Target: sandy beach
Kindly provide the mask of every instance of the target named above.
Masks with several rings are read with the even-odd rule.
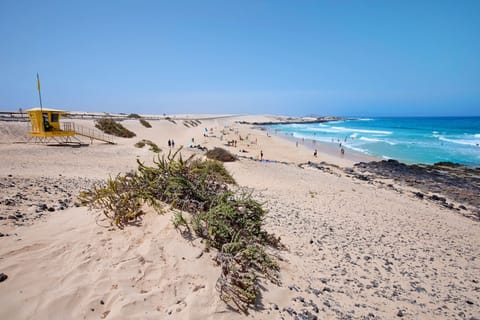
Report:
[[[153,128],[146,128],[136,119],[121,121],[123,125],[136,134],[135,138],[115,138],[115,145],[98,142],[82,147],[59,147],[27,143],[29,126],[26,122],[0,122],[0,272],[8,276],[0,285],[0,319],[363,319],[480,319],[480,222],[472,217],[480,208],[457,201],[442,193],[451,207],[428,199],[434,194],[423,191],[422,197],[414,195],[418,190],[390,179],[375,177],[360,179],[360,173],[352,171],[356,162],[375,160],[358,154],[341,154],[330,147],[306,141],[302,143],[242,122],[280,121],[281,117],[252,115],[248,116],[178,115],[171,120],[149,120]],[[268,211],[265,221],[265,229],[279,236],[286,249],[274,252],[280,259],[280,286],[265,282],[258,304],[246,314],[231,309],[220,299],[215,286],[220,270],[213,260],[215,251],[205,252],[201,239],[185,240],[173,226],[171,212],[160,215],[149,207],[138,226],[128,226],[123,230],[110,226],[101,213],[76,206],[78,193],[99,181],[135,169],[137,159],[150,165],[156,155],[146,147],[138,148],[133,145],[143,139],[151,140],[162,149],[160,155],[169,153],[167,141],[173,139],[176,147],[183,146],[182,154],[203,157],[204,151],[189,146],[199,145],[206,148],[223,147],[239,157],[237,161],[224,164],[239,185],[252,190],[254,198],[264,203]],[[68,120],[94,129],[94,120]],[[195,126],[183,119],[196,119],[201,123]],[[226,142],[237,141],[230,147]]]

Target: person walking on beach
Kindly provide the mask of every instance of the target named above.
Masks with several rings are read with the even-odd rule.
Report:
[[[263,160],[263,150],[261,150],[260,155],[261,160]]]
[[[168,142],[168,146],[170,149],[171,145],[171,141],[169,138]]]
[[[314,153],[314,157],[317,157],[317,149],[315,149]]]
[[[175,143],[173,139],[171,141],[171,147],[174,148],[175,147]]]
[[[341,148],[341,154],[342,156],[346,153],[345,152],[344,148]]]

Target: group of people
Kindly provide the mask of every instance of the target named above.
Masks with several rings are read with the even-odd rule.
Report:
[[[175,147],[175,143],[173,139],[169,139],[168,142],[168,146],[169,148],[173,148]]]

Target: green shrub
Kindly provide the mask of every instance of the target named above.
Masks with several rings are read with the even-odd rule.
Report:
[[[147,128],[151,128],[152,127],[150,123],[144,119],[141,119],[139,120],[142,125]]]
[[[129,138],[136,136],[136,134],[126,128],[121,124],[112,119],[106,118],[95,121],[96,122],[95,127],[108,134],[115,135],[113,136]]]
[[[236,158],[233,154],[226,150],[222,148],[215,147],[215,148],[206,152],[206,154],[207,158],[212,159],[223,162],[231,162],[236,160]]]
[[[132,113],[128,115],[127,118],[140,119],[141,117],[141,116],[135,113]]]
[[[266,246],[281,248],[280,240],[262,229],[265,212],[261,204],[252,198],[252,194],[241,190],[231,191],[229,185],[236,183],[220,162],[213,160],[199,160],[192,157],[184,160],[179,153],[180,149],[172,155],[158,157],[153,166],[147,166],[137,160],[138,166],[137,171],[111,179],[107,183],[81,193],[80,200],[91,207],[102,209],[104,214],[115,224],[120,227],[135,221],[141,213],[141,204],[149,204],[162,213],[165,204],[176,210],[171,220],[176,228],[182,229],[182,234],[193,232],[205,240],[207,248],[213,247],[218,250],[215,260],[223,269],[216,285],[222,300],[230,305],[246,312],[259,296],[261,279],[267,279],[279,285],[279,268],[276,258],[266,252]],[[190,215],[189,220],[178,210],[187,211]]]
[[[152,152],[159,153],[161,152],[161,149],[153,142],[149,140],[143,139],[135,144],[135,147],[139,148],[143,148],[145,145],[149,145]]]
[[[92,190],[83,191],[79,194],[79,198],[82,204],[88,205],[92,208],[102,209],[103,214],[121,229],[127,224],[137,221],[138,217],[143,213],[141,209],[142,201],[137,195],[137,180],[134,174],[128,174],[126,175],[117,175],[114,179],[110,178],[105,182],[94,186]]]
[[[139,148],[143,148],[144,147],[146,143],[145,144],[145,140],[140,140],[142,141],[138,141],[135,145],[135,147]]]

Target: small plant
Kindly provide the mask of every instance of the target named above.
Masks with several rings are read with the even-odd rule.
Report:
[[[138,141],[135,145],[135,147],[139,148],[143,148],[145,145],[145,140],[140,140],[142,141]]]
[[[206,152],[206,154],[207,158],[217,160],[223,162],[231,162],[236,160],[236,157],[228,151],[222,148],[215,147],[215,148]]]
[[[141,116],[135,113],[132,113],[128,115],[127,118],[140,119],[141,117]]]
[[[165,116],[166,121],[167,119],[168,121],[174,123],[172,124],[176,124],[176,121],[172,119],[172,118],[167,116],[166,118]]]
[[[135,136],[136,136],[136,134],[126,128],[121,124],[112,119],[106,118],[95,121],[96,122],[95,127],[108,134],[110,134],[119,137],[131,138]]]
[[[139,148],[143,148],[145,145],[149,145],[152,152],[159,153],[161,152],[161,149],[153,142],[149,140],[143,139],[135,144],[135,147]]]
[[[152,127],[150,123],[144,119],[139,119],[140,123],[145,127],[147,128],[151,128]]]
[[[137,195],[137,181],[135,175],[131,173],[126,175],[117,175],[114,179],[110,178],[104,183],[94,186],[92,190],[86,191],[82,191],[79,195],[79,199],[83,205],[87,205],[91,208],[102,209],[103,214],[113,222],[117,227],[122,228],[126,225],[137,221],[139,217],[143,213],[141,209],[142,201]]]

